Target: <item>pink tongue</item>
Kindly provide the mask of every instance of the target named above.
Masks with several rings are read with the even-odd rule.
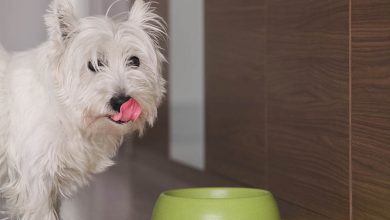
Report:
[[[124,122],[133,121],[137,120],[141,113],[141,108],[138,102],[134,99],[130,99],[130,100],[122,104],[120,108],[120,112],[112,116],[111,117],[112,120],[116,121],[120,121]]]

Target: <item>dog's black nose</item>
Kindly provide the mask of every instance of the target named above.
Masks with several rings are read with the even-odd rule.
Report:
[[[113,109],[118,112],[120,111],[120,108],[122,104],[128,101],[131,97],[129,96],[121,95],[117,95],[119,96],[115,96],[110,99],[110,104]]]

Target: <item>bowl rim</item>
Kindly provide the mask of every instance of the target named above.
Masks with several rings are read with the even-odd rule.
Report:
[[[161,195],[166,197],[179,199],[200,200],[229,200],[246,199],[250,199],[263,197],[272,195],[272,193],[267,190],[255,188],[243,187],[192,187],[188,188],[181,188],[164,191]],[[226,197],[216,198],[208,197],[210,198],[194,197],[180,196],[176,195],[172,195],[173,193],[182,191],[186,191],[189,190],[242,190],[250,192],[254,194],[249,196],[233,197]]]

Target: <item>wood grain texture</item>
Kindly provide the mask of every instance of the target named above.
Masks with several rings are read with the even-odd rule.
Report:
[[[266,70],[268,118],[267,116],[269,159],[269,184],[271,189],[278,197],[311,210],[331,219],[349,219],[349,122],[349,27],[348,19],[349,5],[347,0],[330,0],[326,1],[298,0],[291,1],[281,0],[268,1],[267,34],[267,61]]]
[[[169,108],[168,104],[169,94],[169,88],[167,85],[167,92],[166,96],[158,110],[158,117],[155,123],[153,128],[147,129],[145,134],[143,137],[134,139],[134,144],[140,146],[152,148],[164,155],[168,156],[169,138]],[[157,7],[157,12],[168,24],[168,18],[169,0],[160,0],[153,6]],[[161,40],[161,45],[164,50],[164,54],[167,59],[168,57],[168,39],[164,40]],[[163,74],[164,78],[168,81],[169,77],[168,72],[169,68],[168,63],[165,63],[163,69]]]
[[[352,0],[352,7],[352,156],[353,162],[352,166],[353,174],[353,220],[390,220],[390,97],[390,2],[386,0]]]
[[[228,0],[224,1],[208,0],[205,2],[206,48],[206,119],[207,169],[242,182],[256,186],[264,186],[265,181],[264,168],[265,155],[264,140],[264,79],[263,81],[265,31],[264,26],[264,2],[256,0],[244,1]]]
[[[282,220],[334,220],[330,218],[314,212],[307,209],[305,207],[301,207],[290,202],[284,201],[283,199],[277,198],[276,198],[281,216]]]

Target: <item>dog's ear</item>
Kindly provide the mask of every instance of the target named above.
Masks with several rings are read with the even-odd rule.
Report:
[[[49,38],[53,40],[58,41],[64,42],[71,37],[71,33],[75,30],[78,20],[78,19],[75,15],[73,7],[69,0],[54,0],[50,5],[48,12],[45,17],[46,24],[48,29]]]
[[[135,0],[133,5],[130,10],[129,14],[129,18],[127,22],[140,26],[143,29],[155,40],[157,40],[161,37],[166,36],[166,24],[164,20],[157,14],[155,12],[156,9],[150,5],[153,2],[146,2],[145,4],[144,0]]]
[[[143,22],[144,20],[145,15],[148,13],[150,5],[145,3],[144,0],[135,0],[130,10],[129,15],[129,21],[132,22],[137,23],[139,24]]]

